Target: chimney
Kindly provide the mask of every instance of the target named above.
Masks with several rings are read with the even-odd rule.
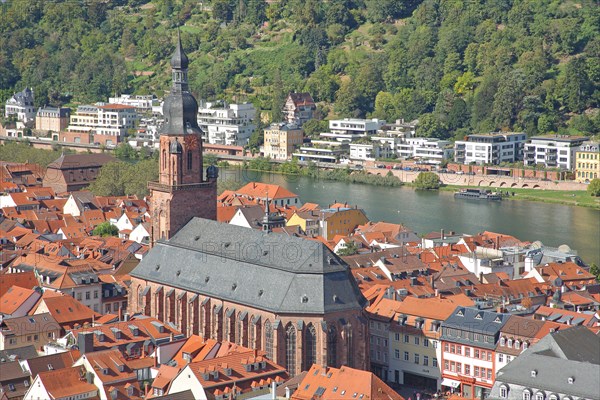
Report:
[[[500,249],[500,236],[497,236],[496,239],[496,250]]]
[[[441,233],[440,238],[442,241],[444,238],[444,229],[441,229]]]
[[[271,385],[271,400],[275,400],[277,396],[276,397],[276,392],[277,384],[274,380]]]
[[[79,349],[81,354],[85,354],[89,352],[93,352],[94,350],[94,345],[93,343],[94,339],[93,337],[94,333],[92,332],[80,332],[77,338],[77,345]]]
[[[288,399],[290,398],[291,394],[290,388],[286,386],[285,389],[285,398]]]
[[[86,379],[87,383],[92,384],[93,384],[94,376],[92,372],[86,372]]]
[[[480,272],[479,277],[479,279],[480,283],[484,284],[483,283],[483,274],[484,276],[483,272]]]
[[[120,305],[118,312],[118,319],[119,321],[123,321],[124,320],[123,317],[123,311],[121,306]]]

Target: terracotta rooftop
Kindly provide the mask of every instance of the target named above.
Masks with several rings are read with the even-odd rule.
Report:
[[[403,397],[393,390],[379,378],[371,372],[359,370],[343,366],[339,369],[333,368],[325,368],[319,365],[315,364],[310,369],[291,397],[292,400],[307,400],[317,398],[324,400],[338,400],[344,398],[362,400],[370,400],[374,399],[389,400],[403,400]]]

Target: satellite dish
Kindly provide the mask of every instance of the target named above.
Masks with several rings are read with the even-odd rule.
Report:
[[[543,243],[542,242],[538,240],[539,241],[536,241],[531,244],[531,248],[536,249],[541,249],[543,247]]]
[[[566,244],[565,244],[558,246],[558,251],[562,252],[563,253],[569,253],[571,252],[571,248]]]

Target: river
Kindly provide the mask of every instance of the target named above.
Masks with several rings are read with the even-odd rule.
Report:
[[[474,234],[485,230],[513,235],[521,240],[528,241],[539,240],[546,245],[556,247],[566,243],[579,254],[585,262],[600,264],[600,211],[587,208],[517,200],[507,200],[499,202],[476,201],[455,199],[452,192],[418,191],[408,187],[387,187],[320,180],[302,176],[284,175],[232,169],[222,171],[222,179],[238,179],[244,182],[258,181],[280,185],[299,195],[302,202],[311,202],[326,206],[335,202],[346,202],[364,209],[370,220],[401,223],[421,234],[442,229],[461,233]]]

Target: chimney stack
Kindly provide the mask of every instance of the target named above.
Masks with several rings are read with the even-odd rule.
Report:
[[[85,354],[89,352],[94,352],[94,337],[93,339],[94,333],[92,332],[79,332],[77,339],[77,345],[81,354]]]

